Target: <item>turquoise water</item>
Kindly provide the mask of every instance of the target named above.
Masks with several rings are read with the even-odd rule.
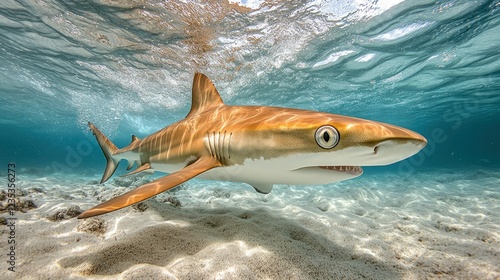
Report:
[[[19,202],[31,201],[30,207],[17,212],[17,278],[82,279],[89,276],[107,279],[135,279],[142,277],[178,279],[498,279],[500,272],[499,254],[500,152],[500,1],[430,1],[388,0],[232,1],[0,0],[0,177],[6,178],[8,163],[15,162]],[[148,200],[140,207],[130,207],[92,219],[80,220],[67,216],[55,222],[45,218],[78,207],[83,211],[152,179],[148,177],[124,177],[125,163],[106,184],[98,184],[106,163],[98,144],[87,128],[90,120],[120,148],[130,143],[131,133],[142,138],[184,117],[190,109],[192,79],[196,70],[210,76],[225,102],[232,105],[270,105],[321,111],[391,123],[417,132],[429,139],[426,148],[409,159],[388,166],[366,167],[362,177],[323,186],[276,186],[269,195],[261,195],[245,184],[192,179],[179,187]],[[10,245],[2,241],[0,247],[5,262]],[[0,218],[6,217],[6,198],[2,195]],[[91,225],[97,221],[103,232],[96,234]]]
[[[212,78],[226,103],[237,105],[271,105],[323,111],[393,123],[419,132],[429,139],[430,145],[412,161],[388,168],[423,170],[427,168],[468,168],[472,166],[498,167],[500,160],[500,74],[500,30],[499,1],[359,1],[352,3],[345,1],[286,2],[274,4],[246,1],[233,5],[197,2],[179,2],[135,1],[131,4],[119,4],[114,1],[91,1],[84,4],[77,1],[6,1],[0,3],[0,160],[0,164],[13,161],[24,167],[77,172],[90,168],[99,173],[104,164],[98,147],[86,129],[86,121],[92,121],[121,146],[128,143],[130,134],[145,136],[184,117],[190,105],[190,90],[193,73],[199,70]]]

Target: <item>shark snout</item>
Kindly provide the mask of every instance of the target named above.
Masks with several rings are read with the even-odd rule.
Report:
[[[391,164],[395,162],[400,161],[409,157],[417,153],[424,148],[427,143],[426,139],[422,137],[417,139],[390,139],[382,141],[367,149],[371,149],[371,156],[367,157],[367,162],[363,165],[384,165]]]
[[[345,164],[361,166],[386,165],[394,163],[405,159],[417,153],[426,146],[427,140],[421,135],[413,131],[400,127],[388,124],[375,122],[360,122],[356,125],[346,126],[344,133],[340,132],[351,144],[351,146],[347,145],[348,154],[345,155]]]
[[[380,135],[375,134],[371,141],[365,143],[371,143],[370,147],[372,150],[372,155],[369,160],[372,165],[384,165],[393,163],[407,158],[417,153],[425,147],[428,141],[422,135],[410,130],[396,126],[382,123],[379,123],[380,131],[384,131],[384,133]]]

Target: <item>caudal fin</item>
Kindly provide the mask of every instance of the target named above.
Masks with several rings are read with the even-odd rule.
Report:
[[[107,161],[107,165],[100,183],[104,183],[112,176],[116,169],[119,163],[119,159],[115,159],[113,156],[118,149],[105,135],[101,132],[90,122],[88,124],[91,131],[92,131],[96,138]]]

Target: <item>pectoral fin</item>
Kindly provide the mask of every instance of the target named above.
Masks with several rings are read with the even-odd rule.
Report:
[[[105,202],[90,209],[79,215],[78,218],[87,218],[111,212],[145,200],[160,193],[170,189],[210,169],[221,166],[220,162],[211,157],[201,157],[193,163],[178,171],[139,187],[131,191]]]

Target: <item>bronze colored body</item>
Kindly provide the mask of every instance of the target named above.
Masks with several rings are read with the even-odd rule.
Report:
[[[407,158],[422,149],[426,143],[425,138],[414,132],[395,126],[372,121],[325,113],[295,109],[259,106],[233,106],[225,105],[212,82],[203,74],[196,72],[193,83],[192,107],[186,118],[163,129],[141,140],[134,136],[130,145],[122,149],[117,149],[93,124],[88,123],[109,162],[101,182],[105,182],[113,173],[120,159],[128,159],[130,169],[135,161],[139,168],[129,174],[150,170],[164,171],[170,174],[97,206],[81,214],[78,218],[85,218],[110,212],[141,201],[174,187],[196,176],[201,178],[249,183],[258,191],[264,193],[270,192],[273,184],[321,184],[348,179],[361,175],[361,165],[385,165]]]

